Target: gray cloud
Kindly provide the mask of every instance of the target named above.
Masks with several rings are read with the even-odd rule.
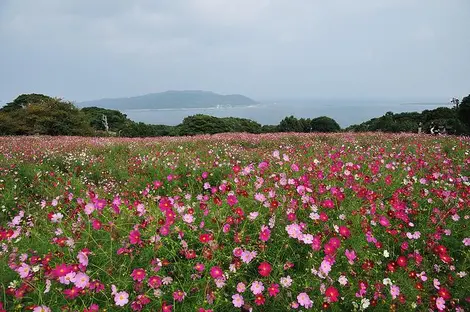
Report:
[[[74,100],[127,96],[173,89],[202,89],[225,93],[242,93],[257,98],[296,97],[367,97],[438,98],[464,95],[470,92],[470,63],[468,59],[470,48],[470,2],[466,0],[331,0],[327,1],[311,0],[164,0],[160,1],[94,0],[1,0],[0,5],[0,102],[6,102],[23,92],[39,92]]]

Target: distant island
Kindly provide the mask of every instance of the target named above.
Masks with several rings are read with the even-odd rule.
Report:
[[[257,104],[257,102],[245,96],[237,94],[227,95],[216,94],[212,92],[196,90],[192,91],[168,91],[159,93],[155,93],[126,98],[112,98],[88,101],[77,103],[77,107],[97,107],[120,110],[133,109],[170,109],[193,108],[233,107],[236,106],[248,106]]]

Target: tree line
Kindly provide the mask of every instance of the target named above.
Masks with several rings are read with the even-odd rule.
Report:
[[[414,112],[396,114],[389,112],[382,116],[357,125],[342,129],[334,119],[324,116],[313,118],[298,118],[291,116],[285,118],[277,125],[262,125],[255,121],[243,118],[227,117],[222,118],[200,114],[187,117],[177,126],[147,124],[130,120],[126,115],[117,110],[94,107],[77,108],[72,102],[57,98],[53,98],[42,94],[23,94],[0,109],[0,135],[63,135],[140,137],[192,135],[231,132],[264,133],[285,132],[332,132],[349,131],[416,132],[421,123],[424,132],[432,125],[443,125],[453,134],[469,134],[470,124],[470,95],[464,98],[461,103],[453,108],[440,107],[433,110],[426,110],[421,113]],[[102,117],[106,116],[108,129],[107,130]]]

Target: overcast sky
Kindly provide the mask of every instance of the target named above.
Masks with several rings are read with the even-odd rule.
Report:
[[[8,102],[19,94],[34,92],[78,101],[108,97],[130,96],[169,90],[202,89],[222,93],[239,93],[258,99],[311,97],[316,98],[439,98],[462,97],[470,93],[470,0],[79,0],[0,0],[0,103]]]

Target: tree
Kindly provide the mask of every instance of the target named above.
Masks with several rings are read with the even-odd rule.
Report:
[[[50,97],[42,94],[23,94],[19,96],[12,102],[8,103],[4,106],[5,107],[0,108],[0,111],[5,112],[9,112],[25,108],[29,105],[32,104],[37,104],[46,103],[54,99]]]
[[[312,132],[337,132],[341,130],[341,128],[337,122],[333,119],[325,116],[323,116],[316,118],[312,119],[310,124],[311,126]]]
[[[105,130],[103,125],[102,116],[105,115],[107,119],[110,131],[117,132],[124,129],[127,122],[130,122],[126,115],[117,110],[114,110],[96,107],[86,107],[81,109],[81,110],[85,115],[89,122],[90,126],[97,130],[101,131]]]
[[[92,132],[82,112],[69,102],[39,94],[23,94],[10,103],[0,111],[3,121],[10,125],[6,128],[4,125],[1,130],[4,134],[27,135],[35,134],[56,135],[90,135]]]
[[[470,94],[462,99],[457,112],[459,120],[467,127],[467,131],[470,130]]]
[[[280,122],[278,127],[280,132],[304,132],[303,126],[302,125],[297,118],[291,115],[292,116],[286,117]]]

